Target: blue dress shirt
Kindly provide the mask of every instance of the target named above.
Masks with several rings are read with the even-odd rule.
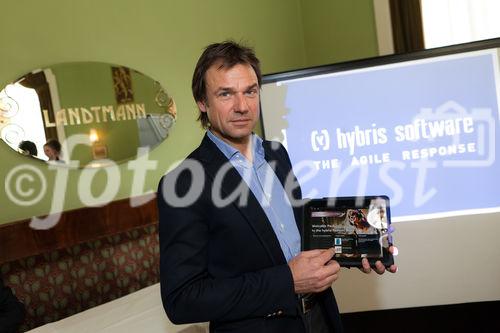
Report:
[[[252,138],[253,164],[241,153],[235,148],[222,140],[209,131],[206,132],[208,136],[228,159],[231,164],[238,172],[246,183],[266,214],[277,237],[282,250],[287,262],[300,253],[300,236],[295,219],[292,207],[283,186],[266,160],[261,138],[253,133]]]

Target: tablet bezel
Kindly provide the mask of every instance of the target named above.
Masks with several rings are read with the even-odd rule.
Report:
[[[388,247],[382,247],[382,252],[383,256],[380,258],[367,258],[371,267],[374,267],[376,262],[380,260],[385,267],[391,266],[394,262],[393,256],[387,249],[392,245],[393,245],[391,232],[391,211],[389,198],[385,195],[372,195],[374,196],[354,197],[337,197],[317,199],[312,199],[307,201],[303,208],[302,228],[303,232],[302,242],[301,246],[303,251],[313,250],[309,244],[310,240],[310,215],[311,207],[317,207],[334,210],[353,209],[368,209],[372,200],[381,199],[385,200],[387,227]],[[340,265],[342,267],[362,267],[362,257],[338,257],[334,256],[332,259],[336,260]]]

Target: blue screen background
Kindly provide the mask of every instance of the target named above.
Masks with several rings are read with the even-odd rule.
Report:
[[[399,66],[311,79],[283,82],[287,90],[285,102],[287,127],[287,148],[305,196],[312,191],[317,191],[316,197],[345,196],[358,195],[359,171],[353,171],[343,183],[333,182],[340,190],[332,194],[332,180],[334,169],[320,169],[312,180],[304,181],[305,172],[296,168],[301,161],[337,159],[341,162],[340,172],[350,166],[353,156],[389,153],[392,163],[397,163],[397,168],[389,167],[388,175],[403,189],[400,202],[392,202],[392,216],[404,216],[438,213],[500,206],[500,167],[495,156],[499,156],[498,127],[498,106],[494,67],[494,54],[480,54],[461,58],[444,58],[430,61],[419,61]],[[432,190],[433,195],[419,202],[416,193],[418,169],[412,166],[417,160],[402,160],[402,151],[406,150],[445,146],[453,143],[453,137],[447,136],[426,140],[396,142],[394,126],[411,124],[414,118],[420,116],[423,109],[430,109],[429,121],[443,119],[474,117],[474,133],[459,135],[460,143],[479,142],[477,137],[483,137],[485,154],[469,153],[447,156],[436,156],[430,159],[437,167],[427,169],[422,193]],[[388,143],[356,147],[352,156],[349,149],[338,149],[336,134],[337,128],[344,132],[354,131],[355,125],[361,129],[386,128]],[[393,200],[395,189],[381,179],[380,170],[383,164],[368,165],[368,174],[365,195],[387,195]],[[330,141],[330,149],[315,151],[312,146],[311,132],[327,130]],[[490,166],[465,164],[458,167],[445,166],[443,162],[465,160],[482,161],[489,160]],[[473,116],[476,109],[484,109],[489,116]],[[265,95],[266,91],[264,86],[262,98],[272,98]],[[264,114],[274,110],[263,110]]]

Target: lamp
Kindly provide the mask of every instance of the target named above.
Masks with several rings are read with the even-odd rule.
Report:
[[[99,136],[97,130],[92,128],[91,130],[90,128],[89,138],[91,145],[92,149],[92,153],[93,159],[106,159],[107,157],[107,147],[103,143],[99,142]]]
[[[92,145],[93,144],[94,144],[99,141],[99,137],[97,131],[94,129],[90,129],[89,139]]]

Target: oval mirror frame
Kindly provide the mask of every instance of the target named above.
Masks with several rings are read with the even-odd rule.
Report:
[[[177,112],[174,100],[157,81],[137,71],[124,66],[97,62],[73,62],[57,64],[44,69],[32,71],[4,88],[0,92],[0,136],[3,142],[16,151],[27,156],[59,165],[67,165],[70,160],[72,166],[87,167],[95,167],[128,161],[154,148],[166,139],[176,120]]]

